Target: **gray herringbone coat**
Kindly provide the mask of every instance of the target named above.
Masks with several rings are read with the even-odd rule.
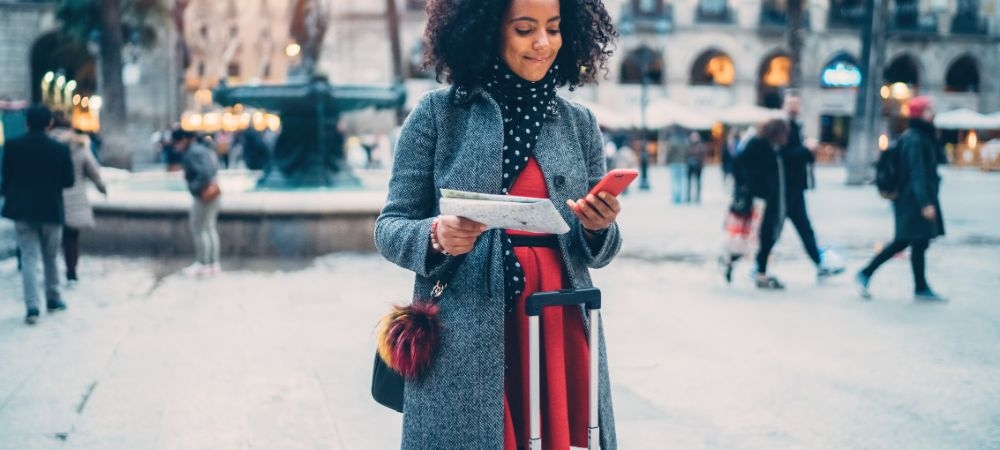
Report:
[[[449,284],[440,303],[444,332],[435,363],[423,380],[406,384],[402,449],[407,450],[499,449],[503,447],[504,309],[503,272],[499,230],[490,230],[482,235]],[[501,191],[502,118],[498,104],[481,89],[463,92],[443,89],[427,94],[408,117],[399,137],[387,203],[376,221],[375,240],[379,252],[387,259],[416,273],[414,295],[426,296],[443,265],[428,266],[429,231],[432,220],[438,213],[439,187],[497,194]],[[570,284],[574,287],[592,286],[588,269],[606,266],[620,249],[621,241],[617,225],[612,225],[601,248],[592,251],[585,242],[581,225],[566,205],[564,200],[581,198],[605,174],[601,137],[593,115],[584,107],[556,98],[556,114],[546,120],[537,143],[536,158],[543,171],[551,199],[572,230],[558,237]],[[600,342],[600,417],[602,449],[617,449],[603,333]]]

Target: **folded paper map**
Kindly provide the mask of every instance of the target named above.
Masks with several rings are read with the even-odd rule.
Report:
[[[539,198],[487,194],[447,189],[441,189],[440,214],[460,216],[483,223],[490,227],[542,233],[564,234],[570,229],[549,199]]]

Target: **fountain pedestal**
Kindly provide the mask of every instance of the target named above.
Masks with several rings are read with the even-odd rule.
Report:
[[[310,80],[279,85],[251,85],[230,87],[223,83],[214,91],[214,100],[225,107],[240,104],[266,109],[277,113],[282,121],[282,130],[276,143],[271,160],[258,184],[259,189],[331,188],[355,188],[360,184],[347,165],[344,153],[344,137],[337,126],[342,113],[368,108],[385,109],[401,107],[405,101],[405,90],[400,84],[392,87],[369,85],[331,85],[322,77],[314,76]]]

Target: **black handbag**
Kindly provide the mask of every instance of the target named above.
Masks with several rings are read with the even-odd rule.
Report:
[[[403,412],[405,383],[404,375],[390,367],[376,349],[374,360],[371,391],[374,399],[378,403],[398,412]],[[451,259],[447,264],[441,276],[432,288],[429,299],[415,299],[410,303],[425,302],[419,314],[428,314],[428,305],[434,305],[431,314],[437,315],[436,304],[450,280],[457,270],[458,265],[464,260],[465,254]],[[402,307],[396,306],[389,315],[399,312]],[[412,378],[418,377],[411,371],[408,375]],[[430,324],[424,323],[420,326],[426,327]],[[428,317],[424,317],[422,321],[427,322]],[[436,317],[429,321],[436,321]]]
[[[744,186],[738,186],[734,189],[732,201],[729,208],[730,212],[739,216],[749,216],[753,209],[753,198],[748,187]]]
[[[401,374],[390,369],[376,351],[374,359],[374,364],[371,389],[373,398],[380,404],[401,413],[403,411],[405,383]]]

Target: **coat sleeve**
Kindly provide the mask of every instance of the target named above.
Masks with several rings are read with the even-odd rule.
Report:
[[[61,172],[62,188],[69,188],[73,186],[75,182],[74,167],[71,155],[71,152],[69,147],[65,145],[60,145],[59,153],[61,161]]]
[[[9,143],[6,150],[2,152],[2,161],[0,161],[0,196],[6,197],[8,195],[10,187],[12,172],[10,168],[11,150]]]
[[[100,174],[98,163],[88,148],[84,154],[83,167],[83,174],[94,183],[99,191],[103,193],[106,192],[106,186]]]
[[[923,208],[932,204],[928,194],[928,182],[926,175],[924,156],[921,139],[917,136],[911,136],[910,138],[903,141],[902,146],[903,156],[906,162],[908,182],[910,188],[914,194],[916,200],[919,207]]]
[[[584,260],[590,268],[599,268],[608,265],[621,249],[621,238],[617,222],[612,223],[607,229],[591,241],[587,240],[582,224],[579,220],[575,220],[570,232],[575,235],[572,240],[577,244],[585,257]],[[585,159],[587,163],[588,185],[592,187],[597,184],[606,172],[601,135],[594,114],[586,110],[587,123],[581,125],[590,130],[589,139],[582,143]]]
[[[189,153],[189,157],[185,159],[188,168],[191,172],[192,176],[189,181],[189,188],[193,195],[198,195],[215,179],[218,169],[218,163],[214,154],[208,151],[201,151],[197,152]],[[192,152],[190,148],[188,151]]]
[[[388,260],[423,277],[434,277],[439,275],[447,258],[429,252],[429,231],[436,211],[437,198],[434,179],[435,150],[437,143],[436,126],[431,95],[427,94],[419,103],[407,118],[401,129],[395,154],[387,201],[375,223],[375,242],[377,250]]]

